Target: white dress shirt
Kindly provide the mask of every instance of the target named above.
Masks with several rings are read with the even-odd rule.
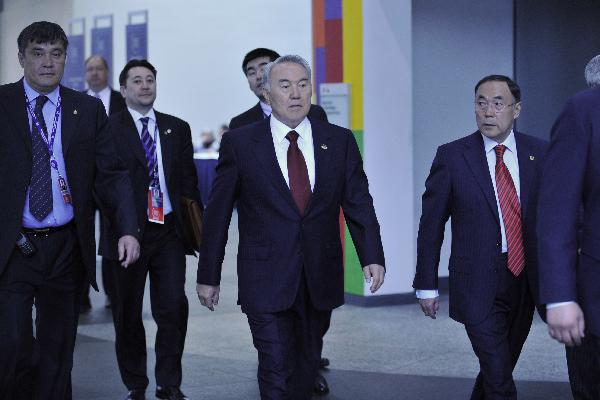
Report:
[[[482,135],[488,167],[495,194],[497,207],[500,223],[502,242],[501,248],[503,253],[507,252],[507,243],[504,222],[497,192],[495,168],[496,164],[496,154],[494,148],[500,144],[507,146],[503,156],[503,160],[510,174],[516,189],[517,195],[520,202],[520,183],[516,141],[514,137],[514,131],[511,130],[509,136],[501,143],[499,143],[483,135]],[[438,290],[416,290],[416,294],[417,298],[422,299],[433,298],[439,296]]]
[[[101,100],[105,108],[107,115],[109,114],[110,100],[111,94],[111,90],[109,86],[106,86],[105,88],[98,92],[94,92],[93,90],[89,89],[88,88],[87,94],[98,98]]]
[[[265,117],[267,117],[271,115],[272,111],[272,109],[270,105],[262,101],[259,101],[259,103]]]
[[[146,115],[144,115],[128,107],[128,110],[135,122],[136,127],[141,141],[141,134],[143,125],[140,119],[144,117],[149,117],[148,128],[150,135],[156,143],[156,150],[159,174],[159,182],[161,190],[163,194],[163,202],[164,214],[165,216],[171,212],[172,212],[172,208],[163,166],[161,146],[160,135],[159,130],[157,130],[155,113],[152,108]]]
[[[282,173],[289,188],[289,180],[287,164],[287,152],[290,144],[285,136],[292,130],[296,131],[299,135],[297,143],[299,148],[302,153],[306,163],[311,187],[311,192],[314,188],[315,180],[315,163],[312,130],[309,120],[305,117],[303,121],[294,129],[291,128],[281,122],[273,115],[271,115],[270,124],[276,156]]]

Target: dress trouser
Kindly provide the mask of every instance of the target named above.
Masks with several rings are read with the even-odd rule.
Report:
[[[73,224],[61,230],[47,234],[26,234],[38,251],[30,257],[26,257],[15,247],[11,255],[6,268],[0,279],[0,400],[64,400],[69,397],[70,387],[70,375],[73,363],[73,352],[75,343],[78,306],[76,299],[77,285],[83,272],[82,261]],[[35,336],[32,324],[32,312],[35,304]]]
[[[496,267],[499,275],[495,298],[490,312],[482,322],[474,325],[464,325],[475,353],[479,360],[480,368],[471,396],[471,400],[517,400],[517,395],[512,373],[520,355],[524,343],[530,330],[534,309],[534,303],[529,288],[525,270],[517,278],[507,269],[505,253],[498,258]]]
[[[258,360],[259,364],[257,376],[262,400],[310,400],[320,359],[323,342],[322,338],[329,325],[331,310],[317,310],[310,300],[304,276],[302,276],[297,295],[295,301],[289,309],[280,312],[270,313],[246,313],[252,335],[254,345],[258,352]]]
[[[156,359],[155,374],[157,385],[162,387],[171,386],[180,387],[182,379],[182,368],[181,364],[187,328],[188,310],[188,301],[184,291],[186,263],[183,245],[176,232],[174,219],[170,213],[166,218],[165,224],[147,223],[141,244],[141,254],[137,262],[125,268],[113,261],[112,269],[114,274],[116,293],[113,313],[116,335],[116,354],[122,380],[128,389],[144,389],[148,386],[146,342],[142,314],[144,292],[147,274],[150,279],[150,296],[152,315],[157,325],[157,331],[155,345]]]
[[[600,337],[596,337],[588,333],[584,338],[580,346],[570,347],[566,346],[566,355],[570,384],[574,400],[600,400]]]

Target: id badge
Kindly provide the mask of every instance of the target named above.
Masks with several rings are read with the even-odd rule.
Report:
[[[157,223],[164,224],[163,194],[160,189],[160,187],[150,187],[148,191],[148,217],[149,221]]]
[[[61,195],[62,195],[63,199],[65,205],[68,205],[72,203],[72,201],[69,189],[67,184],[65,180],[62,176],[59,175],[58,179],[58,183]]]

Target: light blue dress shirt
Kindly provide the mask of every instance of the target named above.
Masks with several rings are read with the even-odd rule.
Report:
[[[61,226],[66,224],[72,220],[74,216],[72,204],[65,204],[58,185],[58,173],[55,169],[51,168],[52,191],[53,197],[53,208],[51,213],[42,221],[38,221],[31,213],[29,207],[29,193],[30,189],[28,186],[23,214],[22,223],[24,227],[31,228],[44,228]],[[59,86],[54,90],[46,95],[49,99],[44,105],[42,111],[49,136],[51,135],[56,109],[59,97]],[[61,116],[59,115],[56,135],[54,143],[53,152],[58,164],[58,168],[62,177],[68,182],[65,166],[62,148]],[[31,87],[26,79],[23,79],[25,92],[29,100],[32,110],[35,109],[36,98],[41,95]],[[32,119],[31,115],[27,109],[29,129],[31,129]],[[30,134],[39,134],[36,129]]]

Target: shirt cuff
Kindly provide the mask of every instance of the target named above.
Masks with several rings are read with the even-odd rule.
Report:
[[[564,302],[552,303],[546,304],[546,309],[550,309],[566,305],[573,304],[576,302],[574,301],[566,301],[568,302]]]
[[[439,297],[439,292],[436,288],[435,290],[416,290],[416,297],[419,299],[429,299]]]

